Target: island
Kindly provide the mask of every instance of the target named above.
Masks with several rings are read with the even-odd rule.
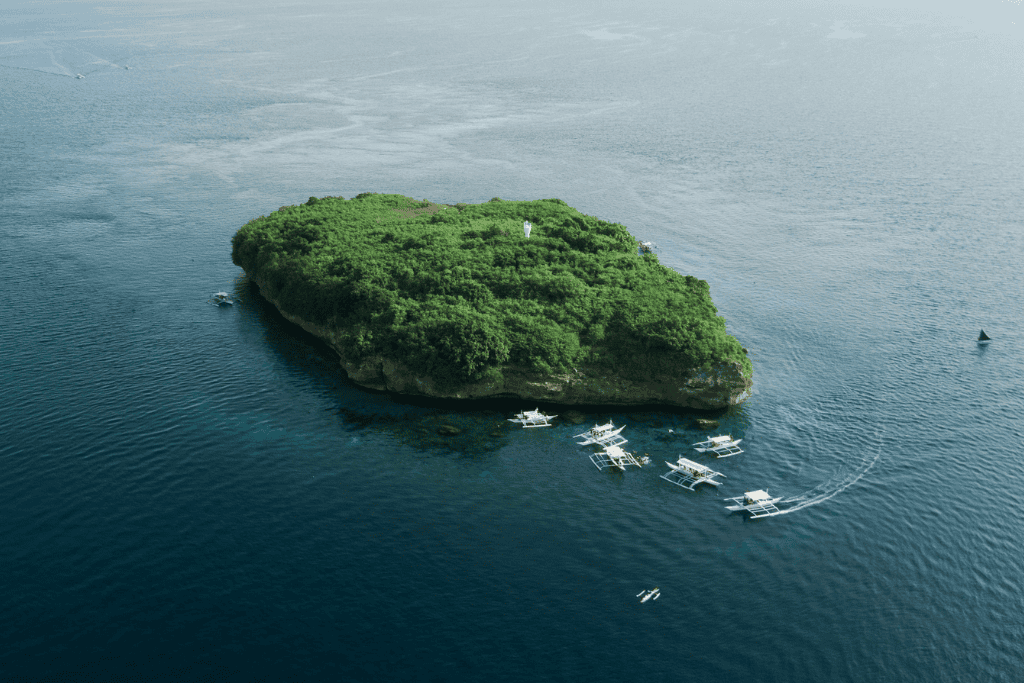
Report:
[[[740,343],[726,332],[726,322],[711,301],[707,282],[666,267],[622,225],[584,215],[560,200],[507,201],[496,198],[480,204],[440,204],[393,194],[363,193],[348,201],[341,197],[311,197],[302,205],[284,206],[243,226],[232,238],[232,259],[284,317],[325,341],[336,352],[350,379],[362,387],[404,394],[453,399],[516,398],[573,405],[658,405],[715,410],[742,402],[751,394],[753,367]]]

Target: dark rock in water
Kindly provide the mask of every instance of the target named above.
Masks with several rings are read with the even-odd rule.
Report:
[[[462,430],[454,426],[445,424],[438,428],[437,433],[443,436],[448,436],[460,434]]]
[[[709,419],[698,419],[694,422],[696,422],[697,426],[701,429],[709,430],[718,428],[720,424],[718,421]]]
[[[579,411],[570,410],[564,413],[563,416],[565,419],[574,424],[583,424],[586,420],[586,415]]]

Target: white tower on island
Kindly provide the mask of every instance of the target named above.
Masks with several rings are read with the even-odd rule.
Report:
[[[532,227],[531,223],[527,222],[524,221],[524,227],[525,237],[529,239],[530,235]]]

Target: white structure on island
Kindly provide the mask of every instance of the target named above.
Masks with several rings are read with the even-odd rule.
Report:
[[[577,444],[582,446],[596,444],[603,447],[614,446],[620,446],[629,441],[619,435],[625,426],[616,429],[613,423],[609,422],[604,425],[595,425],[595,427],[581,434],[572,437],[585,439]]]
[[[532,226],[532,224],[528,222],[524,221],[524,228],[525,236],[527,239],[530,237]]]
[[[713,478],[717,476],[726,476],[707,467],[680,456],[676,464],[666,461],[670,471],[660,476],[669,482],[688,489],[692,491],[697,484],[707,483],[717,487],[722,483]]]
[[[642,467],[641,462],[632,454],[623,450],[618,446],[611,445],[606,447],[604,451],[590,455],[591,460],[599,470],[608,467],[617,467],[620,471],[624,471],[627,466],[633,466]]]
[[[718,458],[744,453],[738,446],[742,439],[733,440],[729,434],[721,436],[711,437],[704,441],[692,445],[699,452],[711,452],[716,454]]]
[[[539,408],[531,411],[524,411],[517,414],[514,418],[508,419],[508,421],[522,424],[523,428],[542,427],[547,427],[552,426],[549,421],[558,415],[548,416],[539,411]]]
[[[783,499],[780,497],[771,497],[766,490],[757,490],[755,491],[747,492],[742,496],[723,499],[727,501],[735,501],[735,504],[726,506],[726,509],[732,511],[746,511],[751,513],[751,518],[757,518],[780,514],[783,512],[774,504]]]

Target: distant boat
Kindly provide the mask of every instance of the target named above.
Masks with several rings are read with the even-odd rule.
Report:
[[[780,501],[783,497],[773,497],[768,494],[766,490],[748,491],[742,496],[724,499],[736,503],[725,507],[731,511],[746,511],[751,513],[751,518],[757,518],[781,514],[783,512],[774,504]]]
[[[624,451],[621,447],[613,445],[608,445],[603,452],[591,454],[590,459],[599,469],[603,469],[607,467],[615,467],[622,471],[628,466],[634,466],[641,467],[642,463],[634,454]]]
[[[612,446],[620,446],[628,440],[618,435],[626,428],[623,426],[616,429],[613,423],[609,422],[604,425],[598,425],[584,433],[575,436],[572,438],[584,438],[583,442],[577,442],[578,445],[583,446],[592,444],[596,444],[603,447]]]
[[[985,344],[991,341],[991,337],[987,336],[983,329],[982,329],[979,336],[977,340],[979,344]]]
[[[514,418],[508,419],[508,421],[522,424],[523,428],[540,427],[548,427],[552,426],[550,420],[557,416],[553,415],[549,416],[544,414],[537,409],[530,411],[524,411],[517,414]]]
[[[210,303],[220,306],[221,305],[233,305],[234,302],[231,300],[229,294],[225,292],[217,292],[211,297]]]
[[[670,471],[660,477],[668,481],[692,491],[697,484],[708,483],[714,486],[720,486],[723,482],[716,481],[713,477],[726,475],[714,471],[705,466],[680,456],[676,464],[666,461]]]
[[[744,439],[734,439],[729,435],[711,437],[705,441],[692,445],[699,452],[714,452],[719,458],[744,453],[737,445]]]

